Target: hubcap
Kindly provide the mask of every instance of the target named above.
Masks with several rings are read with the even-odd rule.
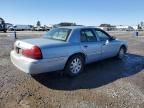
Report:
[[[119,58],[123,58],[125,54],[125,53],[124,49],[121,49],[119,53]]]
[[[70,71],[75,74],[79,73],[82,67],[82,63],[80,59],[79,58],[75,58],[75,60],[74,58],[70,65]]]

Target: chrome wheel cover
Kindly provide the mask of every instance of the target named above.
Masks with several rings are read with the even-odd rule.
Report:
[[[74,58],[70,64],[70,71],[75,74],[79,73],[82,67],[82,60],[81,62],[80,58],[75,58],[75,60]]]

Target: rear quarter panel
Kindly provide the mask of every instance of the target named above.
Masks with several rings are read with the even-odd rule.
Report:
[[[57,58],[64,57],[68,59],[69,56],[75,53],[80,52],[80,47],[79,43],[63,43],[65,44],[56,45],[49,47],[46,46],[42,48],[43,59],[48,59]]]

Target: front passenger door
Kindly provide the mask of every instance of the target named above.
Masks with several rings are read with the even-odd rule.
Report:
[[[117,48],[118,50],[117,45],[116,41],[111,39],[110,35],[109,35],[105,32],[101,30],[97,29],[94,30],[94,31],[96,35],[98,38],[99,42],[101,42],[102,48],[102,59],[103,59],[115,56],[117,53]]]

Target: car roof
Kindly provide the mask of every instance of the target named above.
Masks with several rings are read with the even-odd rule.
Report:
[[[99,29],[99,28],[91,26],[62,26],[64,27],[59,27],[57,28],[61,28],[74,29],[83,29],[94,28]]]

